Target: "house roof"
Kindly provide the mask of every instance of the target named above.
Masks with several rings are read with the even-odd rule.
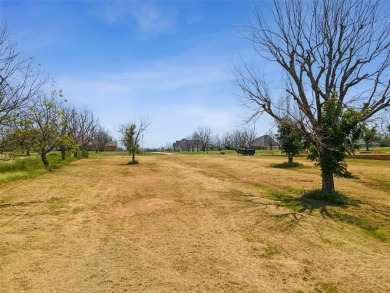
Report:
[[[105,144],[107,145],[104,146],[115,146],[116,148],[117,144],[117,141],[111,141]]]
[[[252,143],[253,146],[257,146],[262,147],[269,146],[271,144],[275,146],[280,144],[279,143],[268,135],[264,135],[255,139]]]

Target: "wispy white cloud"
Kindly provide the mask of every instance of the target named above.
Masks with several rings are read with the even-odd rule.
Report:
[[[117,23],[122,21],[126,21],[130,18],[132,18],[138,26],[138,28],[141,32],[148,33],[167,33],[175,28],[179,14],[178,10],[167,5],[162,6],[155,2],[122,1],[112,1],[108,2],[102,1],[97,2],[87,2],[90,6],[89,10],[92,15],[108,23]]]
[[[176,9],[162,8],[149,4],[144,4],[132,7],[131,11],[137,22],[141,31],[145,32],[158,33],[166,33],[173,29],[176,25],[177,21],[176,19],[179,13]]]

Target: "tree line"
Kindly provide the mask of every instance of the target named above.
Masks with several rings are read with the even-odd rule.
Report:
[[[241,148],[253,148],[255,140],[257,139],[259,135],[254,127],[244,127],[241,129],[236,129],[229,132],[226,132],[222,135],[214,134],[210,127],[206,126],[200,126],[190,135],[186,136],[184,140],[185,145],[185,149],[192,151],[201,151],[205,152],[210,149],[217,150],[233,150]],[[271,149],[276,146],[276,140],[277,138],[271,130],[267,134],[271,139],[268,140],[266,146]],[[170,142],[165,149],[169,150],[172,148]]]
[[[54,82],[38,70],[33,58],[27,57],[18,49],[16,44],[11,41],[9,28],[5,25],[0,25],[0,154],[5,152],[14,154],[22,152],[26,153],[35,152],[39,154],[45,167],[49,165],[47,154],[53,150],[60,150],[64,160],[67,152],[72,152],[76,158],[80,151],[83,156],[88,156],[88,149],[99,151],[103,150],[106,143],[112,140],[110,134],[100,125],[97,117],[89,109],[79,109],[69,104],[64,98],[61,90],[55,88]],[[47,93],[47,87],[52,81],[52,90]]]

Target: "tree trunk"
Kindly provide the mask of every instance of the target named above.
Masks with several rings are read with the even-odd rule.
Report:
[[[288,163],[291,164],[293,163],[293,155],[290,153],[288,153]]]
[[[135,151],[133,151],[132,154],[132,164],[135,164]]]
[[[333,172],[331,163],[333,154],[332,151],[320,145],[319,150],[320,150],[319,155],[319,161],[321,170],[322,182],[322,192],[325,193],[334,192],[335,190]]]
[[[49,164],[49,162],[46,156],[46,153],[42,152],[41,154],[41,158],[44,165],[46,168]]]
[[[62,160],[65,160],[66,158],[66,149],[65,148],[61,148],[61,156]]]
[[[369,151],[369,143],[366,143],[366,151]]]
[[[326,170],[322,169],[322,192],[327,192],[325,193],[331,192],[335,192],[334,181],[333,173]]]
[[[75,151],[74,154],[74,158],[77,158],[78,156],[78,151]]]

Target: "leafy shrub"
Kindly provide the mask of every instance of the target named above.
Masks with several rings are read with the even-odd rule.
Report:
[[[82,150],[82,153],[81,154],[83,158],[89,158],[89,154],[88,150]]]

